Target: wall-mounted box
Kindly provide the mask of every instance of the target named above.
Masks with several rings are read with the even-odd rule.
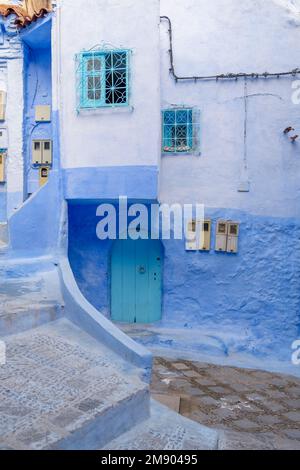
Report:
[[[8,147],[8,131],[6,127],[2,127],[1,129],[0,127],[0,149],[7,149]]]
[[[35,121],[38,122],[51,122],[51,107],[48,105],[37,105],[35,108]]]
[[[42,153],[42,161],[43,165],[52,165],[52,141],[50,140],[44,140],[42,143],[42,148],[43,146]]]
[[[229,223],[228,221],[228,227],[227,248],[227,252],[230,253],[238,253],[239,230],[239,223],[230,221]]]
[[[4,121],[6,118],[6,99],[7,95],[6,91],[2,91],[4,90],[0,91],[0,121]]]
[[[32,163],[35,165],[46,165],[51,166],[52,164],[52,141],[50,140],[33,140],[32,147]]]
[[[202,231],[200,234],[198,249],[201,251],[210,251],[211,247],[211,220],[208,219],[202,222]]]
[[[0,183],[5,183],[6,179],[5,170],[5,166],[6,154],[4,152],[0,152]]]
[[[216,240],[215,251],[222,252],[226,252],[227,250],[227,241],[228,229],[228,225],[227,221],[223,220],[219,220],[217,223],[216,236]]]
[[[193,220],[188,222],[187,228],[186,241],[186,251],[197,251],[197,220]]]
[[[41,166],[39,170],[39,185],[40,187],[45,185],[47,182],[49,178],[50,169],[49,167],[45,167]]]

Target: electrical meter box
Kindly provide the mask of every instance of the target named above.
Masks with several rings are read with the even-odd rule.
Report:
[[[42,148],[43,146],[42,153],[42,161],[43,165],[52,165],[52,141],[50,140],[44,140],[42,143]]]
[[[238,253],[239,232],[239,223],[235,222],[228,222],[228,227],[227,248],[227,252],[230,253]]]
[[[51,107],[48,105],[37,105],[35,108],[35,121],[38,122],[51,122]]]
[[[46,165],[51,166],[52,164],[52,141],[50,140],[34,140],[32,146],[32,163],[35,165]]]
[[[210,251],[211,247],[211,220],[206,219],[202,223],[202,231],[200,234],[198,246],[200,251]]]
[[[4,152],[0,152],[0,183],[5,183],[6,179],[5,174],[5,158],[6,156]]]
[[[8,147],[8,133],[7,128],[2,127],[1,129],[0,127],[0,149],[7,149]]]
[[[6,91],[0,91],[0,121],[4,121],[6,118],[6,95],[7,97]]]
[[[197,251],[197,221],[195,220],[193,220],[188,222],[187,231],[186,247],[186,251]]]
[[[45,185],[47,182],[49,178],[50,169],[49,167],[45,167],[41,166],[39,172],[39,183],[40,187]]]
[[[216,236],[216,242],[215,251],[220,252],[226,252],[227,250],[227,244],[228,226],[228,222],[223,220],[219,220],[217,223]]]

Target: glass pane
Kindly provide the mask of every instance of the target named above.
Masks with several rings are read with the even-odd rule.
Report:
[[[97,71],[101,71],[101,59],[99,58],[92,58],[87,61],[87,71],[90,72]]]
[[[173,111],[165,111],[164,114],[164,124],[175,124],[175,112]]]
[[[181,110],[176,112],[176,123],[179,124],[184,123],[182,124],[187,124],[188,120],[187,111],[185,110]]]

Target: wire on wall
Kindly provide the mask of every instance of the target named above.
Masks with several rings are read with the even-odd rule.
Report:
[[[216,75],[198,76],[178,76],[175,70],[174,58],[173,37],[173,33],[172,22],[168,16],[160,16],[161,21],[167,21],[169,26],[169,31],[168,29],[170,46],[169,52],[170,58],[170,72],[176,82],[181,81],[187,81],[191,80],[196,82],[202,80],[212,80],[233,79],[238,80],[238,78],[250,78],[254,79],[261,78],[279,78],[283,76],[295,76],[300,73],[300,68],[296,68],[290,71],[273,73],[266,72],[260,73],[228,73]]]

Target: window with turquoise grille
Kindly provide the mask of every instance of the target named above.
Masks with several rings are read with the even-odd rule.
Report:
[[[77,95],[78,109],[92,109],[104,107],[128,106],[129,102],[129,50],[94,50],[92,51],[82,52],[76,56],[77,66]]]
[[[181,153],[179,154],[190,153],[193,151],[195,142],[194,143],[193,109],[169,109],[163,111],[163,143],[162,147],[163,153]]]

